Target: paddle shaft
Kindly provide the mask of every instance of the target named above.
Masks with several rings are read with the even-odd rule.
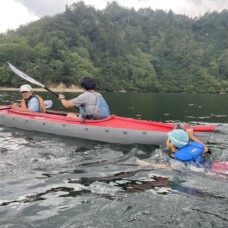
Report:
[[[44,86],[43,88],[51,93],[56,96],[59,97],[59,94],[56,93],[50,89]]]
[[[47,108],[51,108],[52,106],[52,101],[50,100],[44,100],[45,106]],[[0,110],[5,110],[13,108],[12,107],[12,105],[6,105],[8,106],[4,106],[0,107]]]
[[[4,110],[11,109],[12,105],[7,105],[9,106],[4,106],[0,108],[0,110]]]

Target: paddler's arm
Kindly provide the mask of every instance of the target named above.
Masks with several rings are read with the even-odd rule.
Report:
[[[146,161],[137,159],[136,162],[137,164],[145,166],[151,166],[157,168],[167,169],[171,170],[171,167],[169,165],[165,164],[159,164],[155,163],[147,162]]]
[[[33,111],[27,108],[24,108],[20,105],[22,104],[17,103],[13,103],[15,104],[12,104],[12,110],[16,111],[25,112],[33,112]]]
[[[207,153],[209,150],[209,148],[201,141],[194,135],[194,131],[191,127],[190,129],[186,129],[187,134],[188,132],[189,137],[191,140],[192,141],[197,142],[203,145],[204,147],[204,153]]]
[[[63,94],[59,94],[59,99],[62,104],[65,108],[73,108],[75,106],[74,103],[68,100],[66,100],[64,95]]]

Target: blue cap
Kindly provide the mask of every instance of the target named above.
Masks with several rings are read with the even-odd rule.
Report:
[[[169,138],[172,143],[178,148],[180,148],[187,145],[189,142],[189,135],[186,133],[187,132],[181,129],[175,129],[168,133]]]

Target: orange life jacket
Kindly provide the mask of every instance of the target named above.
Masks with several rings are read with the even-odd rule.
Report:
[[[39,104],[39,111],[37,112],[46,113],[46,109],[44,101],[40,96],[36,95],[33,95],[35,96],[31,96],[28,100],[25,100],[24,97],[21,101],[21,107],[26,109],[27,107],[28,109],[28,101],[32,98],[34,97],[38,100]]]

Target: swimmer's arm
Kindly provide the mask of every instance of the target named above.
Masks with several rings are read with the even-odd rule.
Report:
[[[140,165],[149,166],[151,166],[157,168],[167,169],[171,170],[171,167],[169,165],[165,164],[160,164],[148,162],[141,160],[137,159],[136,163]]]
[[[188,132],[189,137],[191,140],[192,141],[197,142],[203,145],[204,147],[204,152],[202,153],[207,153],[209,150],[209,148],[201,141],[194,135],[194,132],[192,128],[188,129],[186,129],[187,134]]]

